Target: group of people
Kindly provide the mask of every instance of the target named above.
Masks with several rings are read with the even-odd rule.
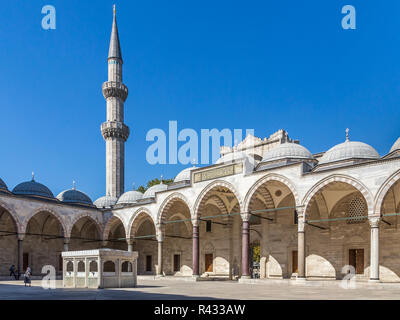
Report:
[[[25,288],[27,285],[31,286],[31,273],[32,275],[31,269],[28,265],[27,268],[24,274],[24,280]],[[10,276],[13,276],[17,281],[19,278],[19,273],[16,269],[15,265],[12,265],[9,270],[10,272]]]

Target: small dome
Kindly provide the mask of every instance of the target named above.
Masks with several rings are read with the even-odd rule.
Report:
[[[120,196],[117,203],[119,204],[123,204],[136,203],[137,201],[138,200],[143,198],[143,194],[142,193],[138,191],[133,190],[131,191],[126,192]]]
[[[161,183],[159,184],[153,185],[152,187],[148,188],[144,194],[143,193],[143,198],[148,198],[155,197],[155,193],[167,190],[168,186],[165,184]]]
[[[1,178],[0,179],[0,190],[8,190],[7,186]]]
[[[44,185],[35,181],[33,178],[31,181],[24,182],[17,185],[11,192],[17,195],[21,195],[36,196],[50,198],[54,198],[54,196],[52,192]]]
[[[398,138],[391,148],[390,153],[396,150],[400,149],[400,138]]]
[[[175,177],[174,182],[189,181],[191,178],[191,171],[195,169],[197,169],[197,167],[193,166],[194,167],[190,167],[183,170]]]
[[[235,152],[229,153],[223,156],[216,161],[216,164],[221,164],[232,163],[236,161],[243,161],[244,163],[244,173],[247,174],[253,172],[258,163],[253,157],[245,153],[238,151],[240,152]]]
[[[76,203],[80,204],[91,205],[93,204],[91,199],[84,193],[78,190],[72,189],[68,190],[66,190],[57,195],[57,199],[63,202],[68,203]]]
[[[309,150],[299,144],[295,143],[283,143],[273,148],[267,152],[265,154],[262,161],[264,162],[269,161],[283,159],[287,158],[302,159],[313,159],[313,157]]]
[[[352,141],[346,140],[345,142],[337,145],[332,148],[326,152],[319,160],[319,164],[324,164],[342,160],[351,159],[364,159],[368,160],[379,159],[380,157],[378,153],[374,148],[369,145],[362,142]]]
[[[109,208],[117,203],[118,198],[109,195],[98,198],[94,203],[94,205],[98,208]]]

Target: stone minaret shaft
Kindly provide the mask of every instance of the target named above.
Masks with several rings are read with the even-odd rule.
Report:
[[[124,191],[124,144],[129,135],[129,129],[124,123],[124,103],[128,94],[128,88],[122,82],[122,68],[123,62],[121,52],[115,10],[115,6],[108,59],[108,81],[103,84],[102,88],[103,94],[106,100],[107,108],[107,121],[101,125],[102,136],[106,142],[106,194],[115,197],[119,197]]]

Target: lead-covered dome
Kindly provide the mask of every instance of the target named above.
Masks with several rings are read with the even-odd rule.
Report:
[[[174,182],[178,182],[187,181],[191,180],[191,171],[195,169],[197,169],[197,167],[193,166],[194,167],[190,167],[183,170],[175,177]]]
[[[391,148],[390,153],[396,150],[400,149],[400,138],[398,138]]]
[[[151,186],[153,187],[148,188],[144,194],[143,193],[143,198],[150,198],[155,197],[155,193],[167,190],[168,186],[165,184],[162,183]]]
[[[32,178],[32,180],[31,181],[23,182],[17,185],[12,191],[13,194],[19,195],[36,196],[50,198],[54,198],[54,196],[50,189],[46,187],[46,186],[42,184],[37,182]]]
[[[7,190],[8,192],[8,190],[7,186],[1,178],[0,179],[0,190]]]
[[[262,162],[285,159],[289,158],[294,159],[313,159],[313,157],[309,150],[300,144],[287,142],[288,143],[283,143],[273,148],[264,154]]]
[[[126,192],[120,196],[120,197],[117,202],[119,204],[125,204],[136,203],[138,199],[139,200],[143,198],[143,194],[141,192],[133,190]]]
[[[72,203],[88,205],[93,205],[92,201],[89,196],[82,192],[73,188],[73,189],[66,190],[57,195],[57,199],[65,203]]]
[[[345,142],[337,145],[332,148],[326,152],[319,160],[319,164],[324,164],[338,161],[343,160],[354,159],[358,159],[373,160],[381,158],[378,153],[374,148],[367,144],[362,142],[345,140]]]
[[[97,199],[93,204],[98,208],[109,208],[117,203],[118,198],[108,195],[107,195]]]

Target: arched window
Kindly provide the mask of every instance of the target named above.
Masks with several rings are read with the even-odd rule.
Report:
[[[112,261],[106,261],[104,264],[103,272],[115,272],[115,263]]]
[[[79,261],[78,264],[78,272],[85,272],[85,263],[83,261]]]
[[[125,261],[124,263],[123,261],[121,268],[121,272],[132,272],[132,266],[131,262],[127,261]]]
[[[71,261],[70,260],[67,264],[67,270],[65,271],[69,272],[73,272],[73,262]]]
[[[97,272],[98,270],[98,266],[97,261],[91,261],[89,265],[89,272]]]

